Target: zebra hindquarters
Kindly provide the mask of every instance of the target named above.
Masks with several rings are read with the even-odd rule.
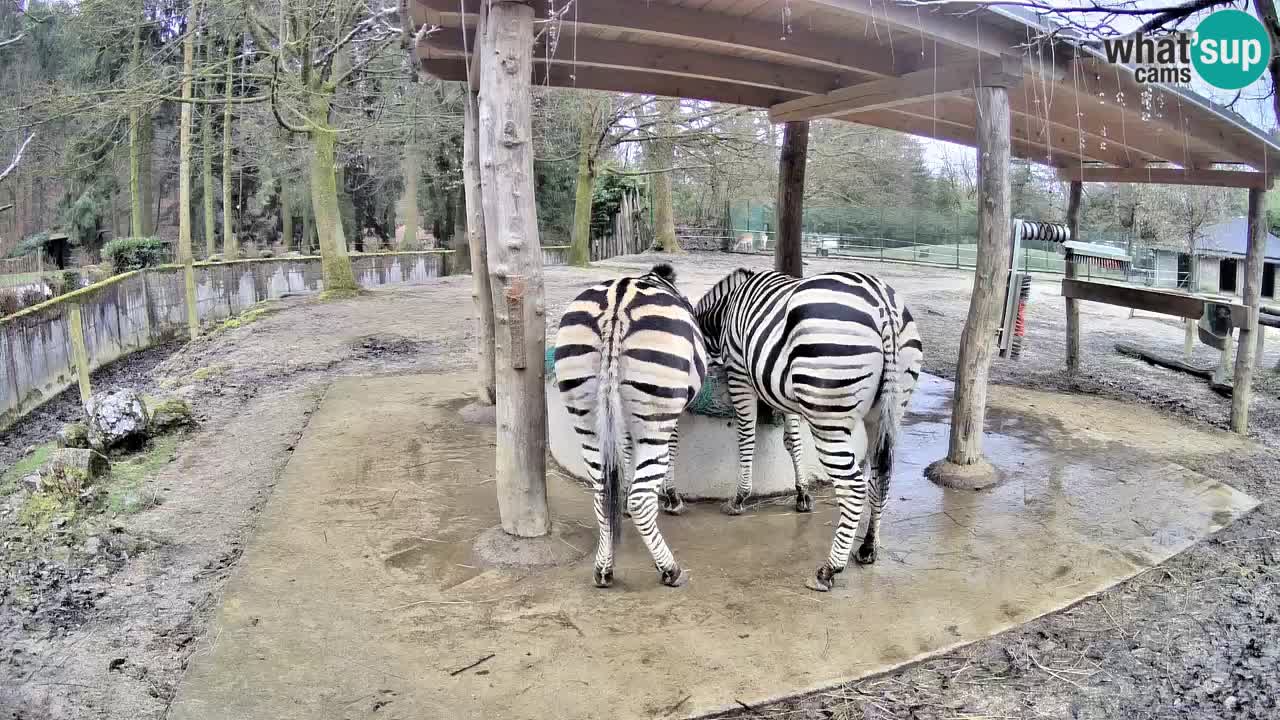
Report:
[[[673,462],[672,450],[677,434],[677,424],[685,402],[684,387],[677,392],[673,388],[645,383],[623,384],[620,392],[628,420],[635,457],[635,471],[628,495],[627,506],[634,524],[651,556],[664,584],[674,587],[682,586],[687,580],[687,575],[677,563],[658,526],[659,496],[665,495],[668,472]]]

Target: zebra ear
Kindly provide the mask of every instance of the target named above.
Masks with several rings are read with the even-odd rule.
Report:
[[[673,267],[669,264],[665,263],[655,265],[651,270],[650,273],[664,279],[671,284],[675,284],[676,280],[676,273]]]

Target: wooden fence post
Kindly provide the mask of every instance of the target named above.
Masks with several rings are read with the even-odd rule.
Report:
[[[927,467],[926,474],[934,482],[948,487],[977,488],[989,486],[998,480],[996,469],[983,459],[981,449],[990,366],[992,361],[995,329],[1000,317],[1010,266],[1010,238],[1011,228],[1009,171],[1010,150],[1010,111],[1007,81],[999,85],[985,84],[976,91],[977,102],[978,242],[975,276],[968,316],[962,335],[956,374],[948,456]]]
[[[1257,335],[1261,329],[1258,320],[1267,233],[1267,226],[1265,218],[1266,191],[1259,189],[1250,189],[1248,204],[1248,237],[1247,256],[1242,300],[1248,309],[1246,323],[1240,328],[1233,383],[1230,427],[1236,433],[1247,434],[1249,404],[1251,399],[1253,375],[1257,353]]]
[[[1079,309],[1077,301],[1071,298],[1066,298],[1066,365],[1068,373],[1073,375],[1078,372],[1080,359],[1080,342]],[[1082,181],[1071,181],[1069,188],[1069,199],[1066,220],[1071,240],[1078,240],[1079,219],[1082,191]],[[1066,278],[1075,278],[1075,270],[1072,252],[1068,249],[1066,253],[1066,260],[1064,271]]]
[[[493,405],[496,399],[495,380],[495,352],[494,307],[488,271],[484,208],[479,155],[478,109],[480,82],[480,70],[484,54],[474,47],[464,111],[464,150],[463,154],[464,198],[466,209],[466,229],[473,283],[473,302],[475,307],[478,363],[478,402],[483,405]],[[474,42],[479,43],[486,23],[487,3],[480,3],[478,26]]]
[[[82,311],[80,303],[70,303],[67,320],[72,352],[72,357],[76,367],[78,383],[82,405],[87,405],[91,395],[89,358],[83,323]]]
[[[790,121],[785,123],[782,147],[779,162],[779,175],[776,208],[776,220],[777,234],[775,252],[775,270],[796,277],[803,277],[802,245],[803,221],[803,202],[809,131],[809,121]]]
[[[488,265],[496,326],[495,339],[497,442],[496,477],[498,503],[503,531],[519,537],[538,537],[550,532],[550,517],[546,494],[546,410],[544,390],[545,307],[539,238],[534,200],[533,149],[531,145],[531,87],[534,8],[527,1],[497,0],[492,3],[478,50],[480,56],[479,149]]]

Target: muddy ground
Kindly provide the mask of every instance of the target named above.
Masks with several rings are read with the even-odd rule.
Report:
[[[333,376],[441,371],[471,367],[470,278],[453,276],[423,287],[375,292],[346,301],[287,298],[251,323],[213,333],[190,345],[171,345],[135,355],[95,375],[95,387],[127,386],[189,398],[199,425],[176,440],[170,456],[144,483],[154,502],[139,510],[94,517],[90,532],[61,527],[37,544],[16,520],[24,491],[0,501],[0,718],[162,718],[191,656],[217,644],[203,631],[261,507]],[[1166,564],[1061,613],[899,672],[814,695],[737,711],[742,718],[1155,718],[1280,717],[1280,534],[1275,501],[1280,488],[1280,379],[1268,373],[1251,411],[1255,437],[1269,447],[1225,463],[1188,453],[1171,459],[1231,483],[1264,503],[1242,521]],[[1083,305],[1084,368],[1076,379],[1063,376],[1063,303],[1051,278],[1034,286],[1022,359],[996,362],[995,382],[1101,395],[1154,405],[1189,422],[1225,427],[1230,404],[1198,381],[1114,353],[1118,339],[1178,355],[1184,334],[1178,321],[1096,305]],[[883,275],[907,297],[925,338],[927,371],[952,377],[972,274],[948,269],[814,261],[805,269],[857,268]],[[5,432],[0,440],[0,467],[7,467],[77,413],[77,397],[66,393]],[[549,317],[553,321],[579,288],[623,270],[646,266],[657,258],[631,257],[584,271],[550,267],[545,275]],[[768,266],[769,259],[704,253],[676,261],[683,281],[695,295],[735,265]],[[1273,337],[1266,367],[1280,361],[1280,337]],[[1215,353],[1201,347],[1196,362],[1211,364]]]

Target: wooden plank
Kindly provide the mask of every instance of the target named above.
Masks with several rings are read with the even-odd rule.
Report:
[[[775,270],[796,277],[803,277],[802,240],[803,203],[809,132],[809,121],[788,121],[784,127],[783,142],[780,155],[776,221],[777,239],[775,250]]]
[[[1248,426],[1249,405],[1252,395],[1252,384],[1255,368],[1257,337],[1263,331],[1258,322],[1262,280],[1268,232],[1266,217],[1266,189],[1250,189],[1248,204],[1248,239],[1244,285],[1242,299],[1248,310],[1247,321],[1239,326],[1238,348],[1236,357],[1231,410],[1231,429],[1236,433],[1247,434]]]
[[[497,329],[495,340],[497,441],[495,482],[501,525],[506,533],[519,537],[538,537],[551,532],[546,489],[546,411],[544,389],[545,341],[544,294],[534,188],[530,75],[534,12],[525,2],[492,2],[481,39],[480,57],[503,60],[482,63],[478,114],[479,148],[488,266]]]
[[[782,32],[778,20],[762,21],[652,2],[635,2],[631,0],[590,0],[576,5],[563,20],[561,38],[570,44],[575,31],[581,36],[597,30],[614,30],[656,36],[683,37],[699,41],[707,47],[752,48],[754,55],[794,64],[823,66],[842,71],[853,71],[877,77],[895,76],[922,68],[920,60],[905,53],[889,53],[875,43],[851,42],[849,38],[824,33],[805,23],[792,23],[790,34]],[[464,21],[459,16],[460,7],[465,7],[468,16],[475,16],[482,0],[414,0],[412,14],[416,25],[428,22],[456,28]],[[539,2],[538,18],[548,17],[546,3]]]
[[[850,121],[895,130],[923,137],[928,137],[974,147],[976,132],[972,124],[952,119],[930,117],[906,112],[902,109],[888,109],[855,115]],[[1011,128],[1011,151],[1013,156],[1058,166],[1080,163],[1077,145],[1069,145],[1047,149],[1044,143],[1027,139],[1024,126],[1016,125]]]
[[[917,103],[920,99],[959,93],[980,86],[1002,85],[1006,87],[1019,83],[1023,77],[1021,59],[1008,56],[1003,56],[980,64],[963,64],[940,68],[929,68],[893,78],[887,78],[838,89],[816,96],[786,102],[769,108],[770,120],[774,123],[844,116],[856,122],[856,113]]]
[[[724,82],[649,73],[639,70],[624,70],[562,65],[547,65],[540,59],[534,59],[530,78],[536,85],[644,94],[702,100],[764,108],[784,100],[800,97],[799,93]],[[464,81],[466,77],[465,63],[459,59],[428,59],[421,62],[423,71],[442,80]]]
[[[724,81],[797,93],[821,93],[863,78],[861,74],[779,64],[690,49],[595,38],[584,36],[558,42],[553,54],[542,41],[534,50],[535,61],[579,67],[606,68],[623,70],[640,68],[659,74]],[[468,30],[466,39],[460,32],[443,32],[427,36],[419,47],[419,59],[455,59],[465,57],[468,51],[474,49],[473,31]]]
[[[1226,305],[1230,309],[1233,327],[1241,327],[1247,316],[1245,306],[1173,291],[1110,283],[1100,281],[1064,278],[1061,287],[1063,297],[1106,304],[1196,320],[1202,318],[1205,301]]]
[[[1066,366],[1069,374],[1078,373],[1080,358],[1080,328],[1079,309],[1076,299],[1066,297]],[[1078,239],[1079,222],[1082,194],[1082,183],[1073,180],[1070,184],[1066,222],[1072,239]],[[1069,248],[1066,252],[1065,274],[1067,279],[1072,279],[1076,276],[1072,253]]]
[[[1068,181],[1192,185],[1266,190],[1271,187],[1275,177],[1266,173],[1246,171],[1154,167],[1135,168],[1098,167],[1085,166],[1076,168],[1063,168],[1059,170],[1059,179]]]

